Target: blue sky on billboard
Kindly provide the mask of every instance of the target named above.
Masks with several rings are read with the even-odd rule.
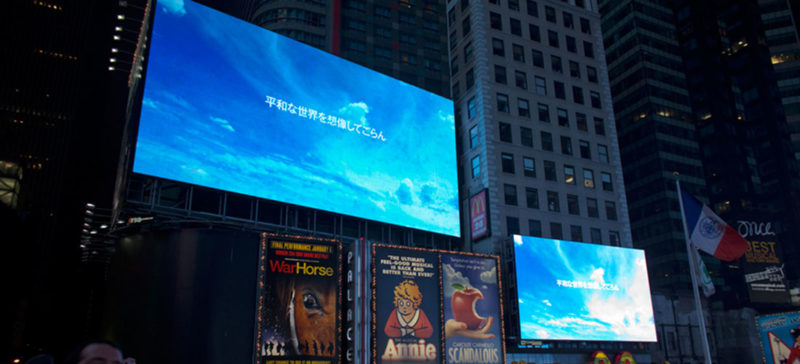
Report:
[[[460,235],[458,205],[453,106],[449,100],[190,1],[160,1],[155,17],[133,172],[220,189],[454,236]]]
[[[617,341],[653,342],[657,341],[644,250],[633,249],[515,235],[514,240],[521,337],[525,339]]]

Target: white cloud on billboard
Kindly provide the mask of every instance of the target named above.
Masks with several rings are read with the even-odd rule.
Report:
[[[489,284],[497,284],[497,271],[496,267],[492,267],[491,270],[483,272],[480,274],[480,278],[482,282]]]
[[[231,126],[229,121],[225,119],[213,116],[208,117],[218,125],[224,129],[225,129],[231,132],[235,132],[235,129]]]
[[[465,287],[472,287],[468,278],[463,276],[461,272],[457,271],[449,264],[443,264],[442,266],[444,277],[444,297],[452,297],[455,290],[452,284],[459,284]]]
[[[180,16],[185,15],[186,13],[185,5],[183,0],[159,0],[159,4],[163,6],[164,12],[169,13]]]

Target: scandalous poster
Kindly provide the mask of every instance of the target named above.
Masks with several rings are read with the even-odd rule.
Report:
[[[258,319],[257,324],[257,351],[258,363],[301,364],[311,362],[318,364],[339,363],[340,317],[340,244],[334,240],[264,234],[262,238],[259,271]]]
[[[425,250],[373,245],[373,252],[373,317],[372,321],[373,335],[373,363],[441,363],[441,336],[440,295],[438,268],[439,260],[437,253]]]
[[[471,364],[504,363],[504,349],[502,331],[502,317],[497,259],[492,257],[476,256],[460,254],[442,254],[441,259],[445,341],[445,362],[449,364],[471,363]]]

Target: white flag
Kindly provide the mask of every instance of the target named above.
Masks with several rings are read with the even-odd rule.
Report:
[[[696,277],[698,277],[698,284],[702,289],[705,296],[708,297],[715,293],[715,288],[712,281],[709,273],[706,266],[699,253],[696,247],[692,244],[691,246],[694,253],[694,258],[696,262],[695,267],[699,270],[696,273]]]

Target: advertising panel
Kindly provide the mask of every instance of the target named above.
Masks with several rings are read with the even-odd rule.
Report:
[[[373,245],[374,270],[373,275],[373,359],[373,363],[405,363],[409,362],[430,363],[441,363],[441,334],[439,260],[437,253],[420,249],[401,249],[385,246]]]
[[[269,234],[264,233],[262,237],[259,270],[259,282],[256,352],[259,363],[303,364],[312,361],[318,364],[339,363],[341,330],[341,277],[341,244],[334,240]]]
[[[656,333],[644,251],[635,249],[514,235],[514,247],[521,339],[656,342]]]
[[[501,303],[499,293],[498,262],[496,258],[455,254],[441,254],[445,342],[445,362],[449,364],[470,363],[474,364],[491,363],[503,363],[504,359],[503,355]]]
[[[788,303],[789,297],[781,257],[780,249],[772,223],[754,220],[737,220],[737,231],[748,241],[748,249],[745,254],[743,267],[745,282],[747,286],[751,303],[772,303],[783,304]]]
[[[796,311],[772,315],[757,316],[756,319],[757,328],[761,337],[761,343],[764,355],[764,362],[767,364],[796,364],[795,360],[800,361],[800,311]]]
[[[489,236],[488,194],[488,190],[484,189],[470,198],[469,203],[471,240],[474,241]]]
[[[330,54],[187,0],[159,3],[154,20],[133,168],[136,173],[172,180],[453,236],[460,236],[454,112],[452,101],[334,56]]]

